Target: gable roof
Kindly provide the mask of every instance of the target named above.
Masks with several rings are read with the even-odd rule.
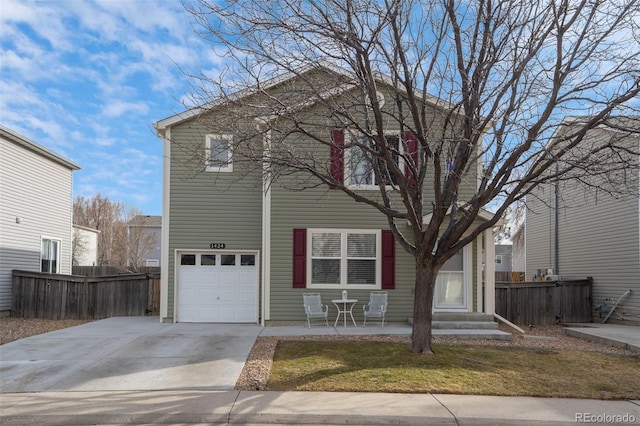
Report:
[[[171,127],[196,117],[214,107],[222,105],[227,102],[238,100],[256,93],[258,86],[253,86],[230,95],[228,98],[221,98],[211,101],[204,105],[190,109],[158,121],[154,125],[157,131],[161,132]],[[294,72],[292,71],[286,72],[260,83],[260,90],[268,90],[276,86],[291,80],[301,75],[316,70],[323,70],[349,79],[353,79],[353,73],[332,63],[326,61],[322,61],[307,65]],[[416,95],[430,103],[445,108],[449,108],[452,106],[448,102],[434,96],[426,94],[416,90]],[[328,97],[335,96],[356,86],[352,84],[344,84],[324,93]],[[391,78],[383,74],[377,73],[375,78],[381,83],[388,86],[393,86],[393,82]],[[313,100],[308,100],[299,105],[292,105],[291,108],[296,109],[308,106],[313,103]],[[256,117],[260,122],[269,121],[272,117]]]
[[[48,159],[72,170],[78,170],[82,168],[75,163],[51,151],[43,146],[38,144],[10,129],[0,124],[0,135],[1,137],[25,148]]]

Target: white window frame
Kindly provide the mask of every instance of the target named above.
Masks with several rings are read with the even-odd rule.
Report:
[[[43,255],[42,257],[43,248],[45,241],[56,242],[56,271],[47,271],[47,273],[59,274],[61,269],[61,250],[62,240],[57,238],[45,236],[41,236],[40,257],[40,263],[39,268],[41,272],[45,272],[42,269]],[[48,258],[49,262],[52,260]]]
[[[462,271],[458,270],[442,270],[439,272],[450,273],[462,273],[463,287],[462,295],[463,297],[463,304],[438,304],[437,297],[437,289],[434,289],[434,293],[433,308],[434,312],[453,312],[457,311],[462,312],[469,312],[472,308],[473,293],[472,272],[472,245],[468,244],[462,248]]]
[[[382,255],[381,244],[381,230],[361,229],[316,228],[314,229],[307,229],[307,243],[306,276],[307,288],[324,289],[337,289],[341,290],[350,289],[367,289],[372,290],[381,289],[381,259]],[[340,284],[324,284],[312,282],[312,264],[313,260],[312,251],[312,236],[319,233],[336,233],[340,234],[341,240],[340,279]],[[348,262],[347,249],[347,234],[371,234],[376,236],[376,247],[375,284],[347,284],[347,266]]]
[[[207,134],[205,140],[205,152],[206,172],[233,172],[232,151],[232,146],[233,136],[229,134]],[[214,166],[210,165],[211,152],[212,148],[211,149],[212,140],[223,142],[227,142],[227,164],[223,166]]]
[[[351,151],[357,142],[357,138],[367,136],[360,134],[356,134],[352,132],[346,132],[345,137],[350,138],[345,145],[350,146],[345,152],[345,163],[344,167],[345,173],[345,182],[350,189],[371,190],[379,190],[379,185],[374,183],[370,184],[356,184],[351,182],[352,175],[351,164]],[[389,136],[392,137],[398,137],[399,141],[399,151],[398,166],[401,170],[405,171],[405,162],[404,157],[406,141],[403,141],[402,135],[400,131],[388,131],[384,133],[385,138]],[[386,189],[392,189],[394,185],[386,185]],[[373,174],[373,178],[375,181],[375,174]]]
[[[503,258],[503,256],[501,255],[495,255],[495,263],[498,264],[502,264]]]

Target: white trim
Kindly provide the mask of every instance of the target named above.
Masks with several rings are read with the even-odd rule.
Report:
[[[270,320],[270,296],[271,264],[270,260],[271,252],[271,193],[269,164],[266,160],[263,164],[263,179],[262,183],[263,187],[262,210],[262,253],[261,314],[261,325],[265,326],[265,321]],[[271,129],[263,135],[263,149],[268,153],[271,147]]]
[[[205,152],[206,172],[233,172],[233,160],[232,162],[233,154],[232,146],[233,136],[230,134],[207,134],[205,137]],[[211,140],[215,140],[221,144],[226,142],[227,146],[227,161],[226,165],[222,166],[213,166],[209,165],[211,156]]]
[[[483,272],[483,238],[482,234],[475,239],[476,245],[476,276],[475,285],[477,297],[476,304],[476,312],[483,312],[484,310]]]
[[[495,258],[495,243],[493,229],[488,229],[484,231],[485,254],[484,257],[485,272],[484,276],[485,280],[485,313],[492,314],[495,312],[495,262],[493,261]]]
[[[307,254],[306,265],[306,280],[308,289],[365,289],[374,290],[382,288],[381,282],[382,272],[381,263],[382,265],[381,230],[371,229],[356,229],[334,228],[307,228],[307,245],[306,250]],[[346,234],[370,234],[376,236],[376,271],[375,284],[347,284],[345,273],[347,265],[346,248]],[[341,280],[341,284],[312,284],[312,233],[339,233],[341,237],[341,267],[340,265]]]
[[[472,277],[472,247],[470,243],[462,248],[462,252],[463,260],[462,258],[463,288],[463,304],[459,306],[447,306],[436,308],[436,299],[434,296],[433,308],[433,312],[468,312],[472,311],[473,282]],[[441,272],[458,272],[456,271],[451,271],[441,270]]]
[[[220,250],[202,249],[192,249],[180,248],[174,250],[174,307],[173,322],[176,323],[178,318],[178,314],[179,282],[178,278],[180,266],[180,254],[238,254],[248,254],[255,255],[256,261],[256,277],[258,290],[255,295],[256,309],[255,315],[257,320],[258,319],[260,307],[259,306],[259,292],[260,266],[260,251],[256,250],[238,250],[224,249]]]
[[[44,240],[53,241],[57,242],[56,246],[56,271],[48,271],[48,273],[56,274],[60,274],[60,271],[62,271],[62,243],[63,239],[58,237],[54,237],[45,235],[40,236],[39,261],[38,270],[42,273],[42,259],[43,261],[42,254],[43,244]]]
[[[160,312],[160,322],[163,322],[168,316],[168,308],[169,254],[169,235],[170,213],[170,177],[171,155],[171,129],[167,128],[162,138],[163,146],[163,175],[162,190],[163,194],[162,203],[161,249],[161,279]],[[174,301],[174,323],[175,321],[175,299]],[[174,270],[174,282],[175,284],[176,275]]]
[[[463,249],[463,267],[465,279],[466,296],[465,305],[467,312],[473,312],[473,291],[474,287],[473,282],[473,249],[472,244],[467,244]]]

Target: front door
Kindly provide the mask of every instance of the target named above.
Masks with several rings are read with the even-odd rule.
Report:
[[[457,254],[446,262],[440,271],[437,278],[434,297],[434,311],[467,311],[467,289],[468,283],[467,274],[465,270],[465,258],[470,247],[467,246]]]

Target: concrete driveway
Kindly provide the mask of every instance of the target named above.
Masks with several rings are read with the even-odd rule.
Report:
[[[232,390],[249,352],[262,328],[258,325],[218,324],[162,324],[157,317],[115,317],[16,341],[0,346],[0,393],[56,391],[153,390]]]

